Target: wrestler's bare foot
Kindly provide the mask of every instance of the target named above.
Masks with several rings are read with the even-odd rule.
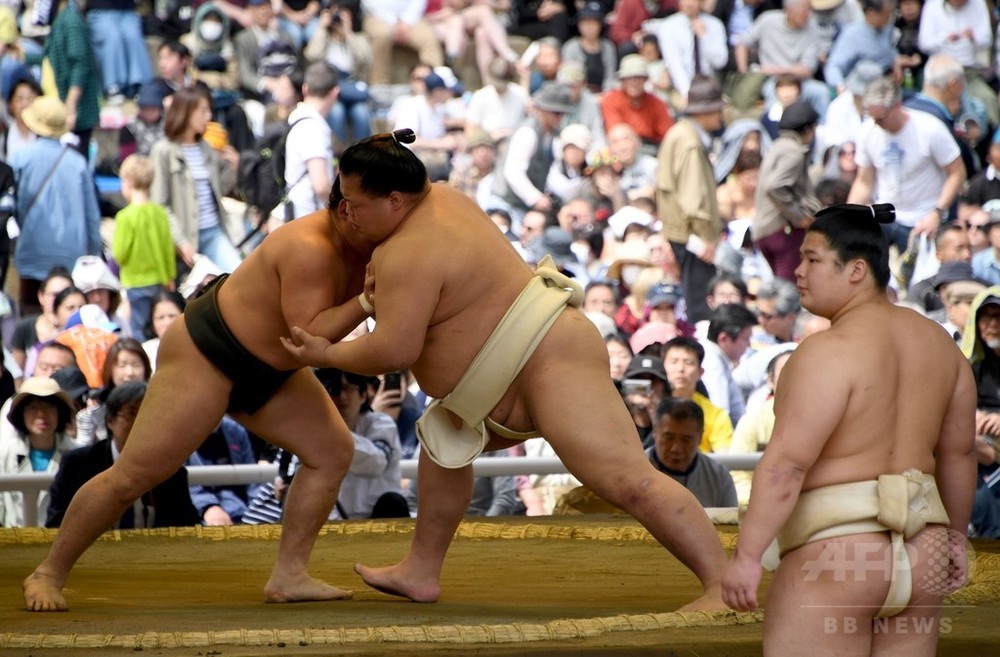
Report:
[[[50,576],[36,571],[24,580],[22,587],[27,610],[39,612],[68,611],[68,605],[62,593],[62,587]]]
[[[349,599],[353,597],[353,592],[334,587],[322,581],[303,574],[302,576],[293,578],[281,578],[272,575],[264,590],[265,603],[283,603],[321,601]]]
[[[440,593],[440,584],[437,578],[416,575],[405,572],[402,564],[381,568],[370,568],[360,564],[355,564],[354,570],[371,587],[384,593],[408,598],[415,602],[432,603],[438,600]]]
[[[702,596],[680,608],[678,611],[686,612],[691,611],[719,611],[728,610],[729,608],[723,601],[721,595],[721,585],[708,588]]]

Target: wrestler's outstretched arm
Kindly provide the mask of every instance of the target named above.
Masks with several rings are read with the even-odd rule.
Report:
[[[360,374],[371,375],[408,368],[419,358],[426,333],[438,304],[443,283],[442,262],[447,262],[450,244],[439,244],[428,239],[418,243],[391,238],[378,249],[371,262],[375,278],[379,281],[379,292],[375,304],[378,320],[373,331],[349,342],[333,343],[314,332],[293,326],[291,339],[282,338],[282,344],[298,359],[306,364],[318,367],[335,367]]]
[[[358,298],[354,297],[345,303],[322,311],[306,327],[306,332],[312,335],[323,337],[330,341],[338,341],[357,327],[368,318],[368,314],[362,306]]]
[[[367,263],[363,294],[358,297],[353,297],[341,305],[324,310],[305,326],[306,333],[325,338],[332,342],[337,342],[356,328],[372,314],[375,287],[374,270],[371,263]]]
[[[837,373],[842,357],[836,343],[822,334],[818,334],[795,349],[782,372],[782,384],[777,389],[775,403],[775,424],[771,439],[755,471],[747,514],[741,527],[735,551],[723,575],[723,600],[732,608],[746,611],[758,608],[757,592],[762,575],[760,559],[793,510],[806,475],[845,412],[850,391],[848,377]],[[825,394],[818,398],[813,392],[820,388]]]

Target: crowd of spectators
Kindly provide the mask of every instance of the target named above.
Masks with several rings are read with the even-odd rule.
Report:
[[[0,306],[4,346],[0,462],[5,472],[56,468],[63,448],[123,440],[145,383],[155,370],[158,338],[183,311],[186,295],[212,277],[235,268],[267,232],[323,206],[333,184],[339,151],[373,132],[406,127],[417,133],[413,147],[434,181],[447,182],[472,197],[531,266],[547,255],[586,289],[584,309],[608,345],[610,369],[654,466],[683,483],[694,481],[705,506],[747,501],[751,483],[746,473],[736,473],[736,487],[710,454],[764,450],[773,421],[773,392],[787,354],[825,322],[800,307],[794,279],[804,232],[818,208],[841,202],[893,202],[898,220],[885,231],[893,249],[894,277],[886,294],[941,323],[987,376],[995,358],[988,338],[1000,285],[1000,129],[997,12],[986,0],[199,0],[76,0],[26,3],[0,2],[0,91],[3,100],[0,175],[0,265],[7,289]],[[342,491],[339,517],[399,516],[416,498],[415,482],[399,481],[398,461],[418,453],[413,424],[427,399],[403,372],[399,387],[338,372],[320,375],[355,435],[358,455]],[[155,516],[215,524],[279,521],[282,492],[294,474],[295,456],[274,454],[256,437],[225,420],[188,463],[280,462],[279,479],[258,489],[191,489],[192,509]],[[474,513],[549,513],[575,481],[525,476],[478,481]],[[247,153],[274,131],[287,131],[283,161],[288,197],[276,207],[249,206],[238,176]],[[975,533],[1000,536],[995,439],[1000,439],[997,386],[983,380],[980,391],[981,487]],[[58,419],[37,437],[28,416],[55,399]],[[61,371],[65,400],[38,383]],[[531,454],[550,454],[544,441],[525,446]],[[5,493],[5,526],[17,520]],[[101,450],[101,468],[118,453]],[[127,383],[128,399],[114,396]]]

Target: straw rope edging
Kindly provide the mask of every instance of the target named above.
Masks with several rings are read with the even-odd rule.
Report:
[[[548,539],[655,542],[649,532],[636,522],[632,525],[603,526],[596,524],[516,523],[468,521],[461,523],[455,535],[457,539],[487,540],[492,539]],[[214,541],[246,539],[259,540],[279,540],[282,529],[280,525],[266,525],[200,526],[150,529],[112,530],[100,536],[99,541],[123,542],[147,537],[166,538],[191,538]],[[325,524],[320,531],[319,536],[381,534],[413,534],[414,520],[372,521],[345,521]],[[32,528],[0,529],[0,544],[13,544],[30,545],[51,543],[58,529]],[[731,549],[735,544],[735,534],[719,533],[724,548]]]
[[[388,626],[363,628],[247,629],[201,632],[185,632],[126,634],[0,634],[0,648],[80,648],[140,648],[145,649],[192,648],[225,646],[311,645],[315,644],[352,645],[377,643],[503,644],[590,638],[614,632],[640,632],[673,629],[756,624],[763,620],[763,612],[723,612],[677,612],[554,620],[546,623],[514,623],[467,625]]]

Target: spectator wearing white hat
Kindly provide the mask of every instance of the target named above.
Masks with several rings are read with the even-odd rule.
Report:
[[[119,279],[103,259],[97,256],[83,256],[77,259],[72,271],[73,284],[86,294],[87,303],[97,305],[107,316],[113,322],[123,330],[123,335],[131,335],[127,329],[129,321],[121,321],[119,310],[122,298],[122,287]]]
[[[547,190],[564,203],[586,192],[588,181],[585,175],[587,164],[587,156],[592,144],[592,138],[590,130],[582,124],[571,124],[564,127],[559,134],[559,155],[551,165],[545,184]]]

